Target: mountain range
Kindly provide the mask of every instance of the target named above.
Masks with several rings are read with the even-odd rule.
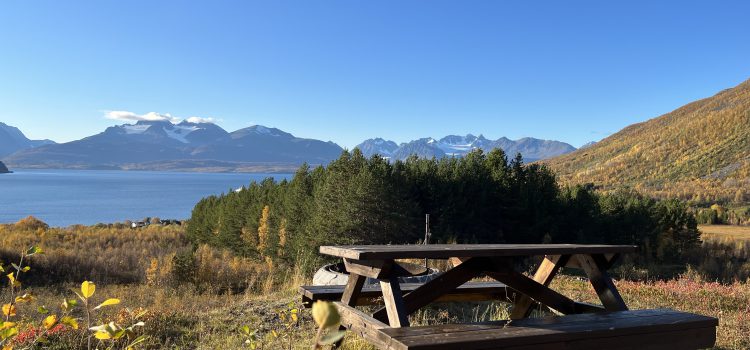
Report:
[[[676,197],[701,203],[730,202],[740,203],[750,201],[750,79],[735,87],[724,90],[713,96],[690,103],[666,114],[644,122],[631,125],[596,143],[568,154],[545,161],[555,170],[562,182],[572,184],[592,183],[606,190],[627,187],[633,188],[657,197],[672,198]]]
[[[19,168],[64,168],[97,169],[190,170],[228,171],[288,171],[305,162],[312,164],[324,164],[340,155],[342,148],[332,142],[298,138],[281,130],[257,125],[235,131],[231,133],[212,123],[193,123],[185,121],[175,124],[169,121],[139,121],[134,124],[126,124],[107,128],[104,132],[75,141],[59,144],[50,144],[18,151],[4,158],[8,166]]]
[[[48,140],[40,141],[29,141],[17,128],[6,126],[13,138],[4,136],[0,139],[21,140],[1,158],[8,166],[18,168],[49,168],[218,171],[248,171],[289,172],[305,162],[312,165],[325,164],[339,156],[344,149],[334,143],[296,137],[279,129],[257,125],[230,132],[212,123],[182,121],[178,123],[167,121],[142,121],[136,123],[113,126],[98,134],[75,141],[58,144]],[[404,159],[413,154],[422,157],[462,156],[474,149],[480,148],[487,151],[500,147],[510,154],[522,153],[527,160],[543,159],[575,150],[572,146],[562,142],[526,138],[515,141],[505,138],[490,140],[469,134],[465,136],[447,136],[439,140],[428,138],[411,141],[400,145],[379,138],[367,140],[358,146],[367,157],[376,154],[392,159]]]
[[[481,149],[486,152],[499,147],[511,157],[520,152],[526,161],[533,161],[550,158],[571,152],[577,149],[564,142],[549,140],[544,140],[526,137],[515,141],[504,137],[494,140],[490,140],[481,135],[477,136],[469,134],[464,136],[450,135],[437,140],[432,137],[415,140],[398,145],[394,142],[385,140],[381,138],[369,139],[357,146],[366,157],[375,154],[392,159],[403,160],[412,155],[416,155],[425,158],[438,158],[455,156],[460,157],[476,149]]]
[[[21,150],[28,149],[54,143],[52,140],[30,140],[17,128],[0,122],[0,158],[11,154]]]

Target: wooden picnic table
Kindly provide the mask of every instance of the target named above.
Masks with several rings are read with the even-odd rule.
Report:
[[[566,266],[580,267],[586,272],[603,305],[603,309],[609,311],[628,310],[625,304],[607,272],[620,254],[634,252],[637,247],[630,245],[531,244],[435,244],[431,245],[370,245],[348,246],[320,246],[320,253],[343,258],[350,276],[341,299],[344,306],[353,308],[367,277],[379,279],[385,306],[373,314],[374,319],[385,321],[392,327],[408,327],[410,314],[436,300],[474,278],[484,275],[489,276],[521,294],[514,302],[511,319],[518,319],[527,317],[536,301],[562,314],[573,314],[598,310],[602,308],[572,300],[548,287],[559,269]],[[411,275],[408,265],[400,263],[395,259],[418,259],[452,259],[456,266],[405,295],[400,290],[398,277]],[[545,256],[543,261],[532,278],[515,269],[512,257]]]
[[[551,348],[570,349],[629,349],[636,347],[643,349],[693,349],[713,346],[718,321],[714,318],[671,310],[643,310],[629,311],[607,271],[621,254],[634,252],[638,247],[630,245],[531,244],[435,244],[431,245],[387,245],[321,246],[320,253],[343,258],[349,277],[346,286],[301,286],[300,291],[309,306],[313,300],[331,300],[340,296],[340,301],[333,300],[342,317],[342,325],[383,349],[547,349]],[[510,319],[477,324],[424,326],[410,327],[408,315],[435,301],[470,300],[497,300],[500,293],[515,293]],[[548,287],[562,267],[578,268],[585,272],[602,305],[594,305],[571,299]],[[422,274],[425,268],[416,268],[414,264],[403,263],[398,259],[450,259],[455,266],[423,284],[399,284],[398,277]],[[514,259],[531,256],[544,256],[532,278],[515,269]],[[543,319],[527,319],[536,305],[541,305],[563,316]],[[370,315],[359,310],[354,306],[371,305],[373,295],[381,296],[383,306]],[[498,282],[468,282],[479,276],[488,276]],[[367,278],[377,279],[380,285],[364,287]]]

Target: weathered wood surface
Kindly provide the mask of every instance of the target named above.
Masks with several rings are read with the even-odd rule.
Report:
[[[547,288],[560,269],[565,266],[570,258],[570,255],[554,255],[552,256],[547,256],[543,259],[534,276],[533,280]],[[519,319],[528,317],[532,309],[534,302],[530,296],[526,295],[519,295],[515,301],[510,317],[512,319]]]
[[[607,311],[622,311],[628,309],[625,303],[616,288],[611,278],[606,271],[608,264],[607,259],[602,255],[581,255],[577,257],[581,266],[587,275],[591,284],[594,288]]]
[[[566,315],[577,313],[576,303],[569,298],[551,289],[516,271],[510,270],[503,272],[486,271],[485,273],[490,277],[525,295],[542,304],[556,311]]]
[[[714,318],[670,310],[638,310],[593,314],[587,314],[508,321],[491,322],[483,324],[423,326],[404,328],[384,328],[379,331],[391,339],[380,348],[401,350],[412,349],[627,349],[631,348],[646,349],[694,349],[712,347],[715,341],[715,328],[718,324],[718,320]]]
[[[342,303],[351,306],[356,306],[363,287],[367,277],[355,274],[350,274],[347,284],[343,290],[340,299]]]
[[[404,303],[404,311],[408,316],[420,308],[425,306],[437,299],[442,295],[449,293],[478,275],[481,271],[482,260],[477,259],[471,259],[445,272],[433,279],[424,283],[422,286],[408,293],[403,297]],[[385,308],[376,311],[372,316],[383,321],[386,311],[391,312],[387,308],[387,303]]]
[[[351,306],[338,302],[333,302],[337,308],[341,317],[341,325],[376,346],[382,349],[389,348],[390,338],[379,330],[389,327],[388,325],[377,320],[357,309]]]
[[[391,327],[409,327],[408,313],[404,304],[403,295],[400,289],[400,286],[395,276],[387,280],[381,280],[380,283],[383,299],[388,320]]]
[[[434,302],[486,301],[491,300],[508,300],[511,291],[503,284],[498,282],[468,282],[451,291],[441,296]],[[303,298],[303,302],[306,307],[310,307],[312,302],[319,300],[334,301],[341,301],[345,286],[300,286],[299,291]],[[376,300],[382,296],[382,292],[379,285],[367,285],[362,288],[358,296],[356,305],[371,305],[380,303]],[[407,294],[421,286],[423,283],[401,283],[400,288],[402,292]]]
[[[636,246],[626,245],[591,245],[569,244],[435,244],[431,245],[370,245],[348,246],[320,246],[320,253],[349,259],[364,260],[382,260],[412,258],[448,259],[454,257],[495,257],[504,256],[508,257],[523,256],[548,255],[597,254],[609,254],[628,253],[636,250]]]
[[[345,259],[344,260],[345,267],[347,272],[353,273],[377,279],[385,277],[389,277],[393,276],[397,277],[408,276],[416,276],[425,274],[429,272],[429,270],[423,266],[395,261],[389,260],[367,260]]]

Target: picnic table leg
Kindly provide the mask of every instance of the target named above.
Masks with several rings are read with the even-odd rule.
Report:
[[[409,325],[408,315],[404,304],[402,292],[399,285],[398,278],[396,277],[390,277],[389,279],[380,281],[381,288],[389,323],[391,327],[408,327]]]
[[[352,307],[356,306],[358,298],[361,292],[363,286],[366,280],[366,277],[359,275],[355,273],[350,273],[346,286],[342,295],[341,302],[345,305],[352,306]],[[338,341],[334,343],[334,348],[339,348],[343,342],[343,338]],[[340,325],[338,330],[346,330],[346,326]]]
[[[418,288],[410,292],[403,296],[404,305],[406,314],[408,315],[438,299],[439,297],[452,291],[478,275],[481,271],[482,259],[472,258],[428,281]],[[374,318],[382,321],[386,321],[386,308],[381,308],[373,313]]]
[[[560,269],[565,266],[571,255],[554,255],[552,256],[546,256],[541,263],[534,275],[533,280],[545,286],[549,286],[552,280]],[[528,317],[530,314],[534,303],[533,299],[526,295],[524,294],[518,296],[514,303],[510,317],[510,319],[520,319]]]
[[[606,271],[610,264],[604,255],[598,254],[589,255],[585,254],[581,254],[577,256],[578,262],[587,275],[591,284],[594,288],[604,307],[608,311],[623,311],[628,310],[626,305],[609,275]]]
[[[342,295],[341,302],[346,305],[351,306],[356,306],[357,300],[364,284],[366,280],[366,277],[359,275],[355,273],[350,273],[346,286]]]

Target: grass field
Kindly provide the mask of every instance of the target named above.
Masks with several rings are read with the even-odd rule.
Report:
[[[718,239],[723,240],[750,240],[750,226],[719,225],[699,225],[699,229],[702,233],[701,238],[704,240],[714,240]]]
[[[123,299],[122,307],[110,309],[102,318],[117,318],[136,308],[144,308],[149,311],[143,319],[147,325],[141,331],[149,336],[145,347],[151,349],[242,349],[247,337],[240,331],[244,325],[259,333],[258,347],[265,349],[290,349],[310,349],[315,330],[308,311],[301,308],[299,321],[290,325],[279,315],[301,306],[293,286],[288,286],[271,293],[248,293],[236,295],[197,293],[189,289],[155,288],[143,285],[111,285],[99,287],[98,294]],[[640,282],[618,281],[617,285],[628,305],[633,309],[654,308],[667,308],[719,317],[717,349],[750,349],[750,285],[743,283],[726,285],[684,278],[661,282]],[[429,324],[487,320],[506,317],[509,303],[474,303],[458,305],[439,304],[426,310],[421,310],[412,317],[414,324]],[[575,299],[593,302],[597,300],[595,293],[586,281],[576,277],[562,276],[553,283],[553,288]],[[62,348],[83,349],[85,344],[84,332],[70,330],[59,335],[57,341],[64,342]],[[60,297],[68,288],[38,289],[38,303],[48,305],[59,303]],[[352,335],[347,335],[343,350],[368,350],[374,348]],[[18,310],[32,316],[34,310]]]
[[[76,298],[71,289],[76,289],[85,278],[98,284],[92,304],[97,304],[108,298],[121,299],[121,304],[107,307],[95,313],[91,324],[100,324],[112,321],[126,325],[136,321],[134,315],[144,311],[138,320],[145,322],[145,326],[136,328],[135,332],[148,337],[140,348],[153,349],[236,349],[251,348],[247,342],[251,338],[243,328],[254,334],[256,349],[310,349],[315,332],[309,312],[301,308],[296,287],[310,281],[313,272],[295,270],[293,266],[273,266],[237,257],[225,251],[216,251],[204,246],[197,250],[188,264],[190,274],[188,280],[180,280],[186,266],[178,254],[187,247],[179,228],[167,227],[133,231],[129,229],[82,227],[70,229],[34,229],[5,226],[0,228],[0,258],[7,269],[19,252],[30,244],[40,244],[47,253],[31,260],[32,271],[21,276],[23,293],[33,293],[35,301],[19,306],[13,321],[18,323],[25,343],[19,341],[14,348],[21,349],[28,345],[30,335],[38,334],[41,321],[45,316],[38,313],[40,305],[56,313],[63,298]],[[720,321],[717,342],[717,349],[750,349],[750,285],[743,279],[725,284],[709,281],[695,269],[681,276],[664,281],[616,281],[617,285],[628,305],[633,309],[668,308],[718,317]],[[496,303],[438,305],[418,311],[412,318],[412,324],[452,323],[506,318],[510,303]],[[84,326],[77,330],[59,326],[49,338],[43,349],[86,349],[87,333]],[[553,288],[574,299],[595,303],[597,297],[587,281],[581,277],[564,275],[553,282]],[[369,350],[373,347],[349,334],[342,349]],[[123,349],[125,344],[94,340],[99,348]],[[5,303],[12,299],[4,280],[0,285],[0,299]],[[81,322],[86,318],[80,305],[70,314]],[[296,308],[299,316],[294,322],[290,316]],[[727,264],[718,264],[717,269],[722,271]],[[711,234],[727,235],[725,226],[723,232]]]

